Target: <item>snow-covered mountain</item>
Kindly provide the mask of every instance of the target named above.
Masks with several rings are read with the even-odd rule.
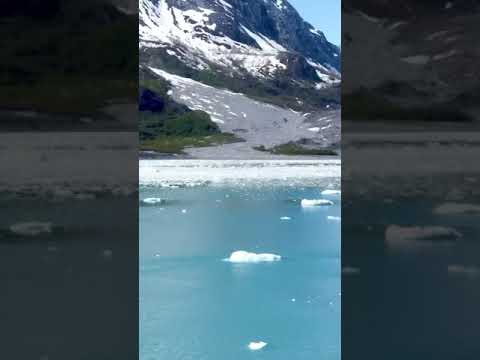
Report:
[[[401,1],[385,0],[344,0],[343,5],[342,23],[343,27],[343,71],[346,75],[342,85],[344,112],[344,119],[368,118],[366,113],[357,114],[359,109],[365,109],[369,104],[373,109],[372,114],[381,118],[401,115],[406,116],[404,111],[392,111],[394,107],[408,110],[410,117],[432,120],[455,121],[473,119],[480,119],[479,93],[480,85],[480,74],[477,69],[480,58],[480,48],[474,45],[477,41],[480,16],[480,0],[455,0],[445,1],[431,0],[419,2],[414,0]],[[351,95],[356,97],[350,107],[345,100]],[[389,108],[390,115],[378,110],[380,107]],[[421,110],[418,116],[412,110]],[[354,114],[349,114],[350,110],[354,110]]]
[[[266,81],[282,79],[319,90],[340,83],[340,48],[328,42],[323,33],[304,21],[294,8],[285,0],[139,0],[139,23],[141,63],[163,67],[178,63],[194,71],[220,73],[232,78],[249,77]]]
[[[183,152],[198,158],[233,158],[249,159],[282,156],[282,152],[326,154],[328,150],[338,148],[340,140],[340,48],[327,41],[323,33],[304,21],[287,0],[139,0],[139,26],[140,86],[142,91],[153,90],[173,109],[196,112],[193,116],[206,113],[221,133],[234,136],[237,141],[209,146],[184,148]],[[165,126],[156,114],[143,112],[141,124],[141,139],[147,141],[166,134]],[[161,115],[163,119],[179,118],[174,113]],[[163,90],[158,87],[162,81],[164,85]]]

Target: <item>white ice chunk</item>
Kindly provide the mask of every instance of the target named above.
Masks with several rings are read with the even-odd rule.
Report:
[[[341,217],[333,216],[327,216],[327,219],[333,221],[341,221]]]
[[[245,251],[236,251],[231,254],[229,258],[225,259],[225,261],[235,263],[249,263],[266,262],[270,262],[277,261],[281,260],[281,256],[273,254],[266,253],[260,254],[252,253]]]
[[[329,200],[319,199],[311,199],[313,200],[306,199],[302,199],[301,204],[302,207],[306,207],[325,206],[330,206],[335,204],[333,202]]]
[[[263,349],[267,344],[268,343],[261,341],[257,341],[259,342],[250,342],[248,346],[249,349],[253,351],[255,351]]]
[[[146,198],[142,200],[141,201],[142,204],[150,205],[154,205],[164,203],[164,200],[160,198],[155,198],[151,197],[153,198]]]
[[[434,242],[449,240],[456,240],[462,237],[462,234],[453,228],[438,226],[427,226],[423,227],[419,226],[411,227],[403,227],[396,225],[391,225],[387,228],[385,236],[386,242],[389,246],[399,248],[419,245],[422,244],[431,244]]]
[[[291,220],[291,217],[285,216],[283,216],[279,219],[285,221]]]
[[[339,190],[334,190],[328,189],[321,192],[322,195],[340,195],[341,193],[341,191]]]
[[[48,222],[26,222],[14,224],[10,226],[10,231],[16,234],[23,236],[34,236],[39,235],[45,233],[52,233],[52,223]]]
[[[434,209],[434,214],[442,215],[451,214],[480,214],[480,205],[471,204],[455,203],[446,203],[439,206]]]
[[[342,274],[347,275],[353,275],[361,273],[359,268],[346,266],[342,268]]]
[[[452,274],[465,275],[476,276],[480,275],[480,269],[476,267],[468,267],[461,265],[449,265],[448,268],[448,273]]]

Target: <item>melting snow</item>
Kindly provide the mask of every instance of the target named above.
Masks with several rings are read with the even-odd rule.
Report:
[[[161,47],[170,46],[179,49],[188,49],[188,51],[182,51],[182,55],[174,54],[190,66],[200,69],[205,69],[209,68],[208,62],[213,63],[242,72],[246,71],[257,77],[269,77],[279,70],[286,69],[285,65],[280,62],[277,56],[279,52],[287,51],[283,46],[261,34],[254,33],[245,26],[241,26],[242,30],[258,43],[259,49],[243,44],[225,36],[214,33],[217,27],[216,23],[211,23],[210,18],[214,11],[202,8],[183,11],[173,6],[169,6],[165,0],[160,0],[157,5],[149,1],[141,0],[139,9],[140,15],[139,33],[140,37],[140,47]],[[233,7],[223,0],[218,2],[225,7],[230,8]],[[172,51],[167,49],[168,54],[173,55]],[[230,51],[224,51],[227,47]]]

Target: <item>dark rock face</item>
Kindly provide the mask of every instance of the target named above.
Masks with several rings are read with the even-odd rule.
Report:
[[[341,56],[339,47],[327,41],[323,33],[304,21],[295,9],[287,0],[139,0],[139,32],[140,42],[139,57],[141,66],[161,69],[169,73],[195,80],[214,87],[220,87],[247,94],[254,98],[277,105],[308,109],[337,104],[339,100]],[[299,98],[307,100],[299,103]],[[280,94],[284,100],[279,100]]]
[[[215,11],[211,16],[212,21],[217,25],[215,33],[226,35],[236,41],[249,45],[253,45],[252,39],[241,30],[242,24],[257,33],[262,34],[275,41],[290,51],[297,52],[319,63],[326,63],[340,71],[340,51],[339,47],[328,42],[322,31],[315,30],[313,26],[303,20],[296,10],[285,0],[280,1],[274,0],[226,0],[229,7],[215,0],[167,0],[168,5],[184,10],[203,8]],[[159,0],[149,0],[157,4]]]
[[[151,90],[147,89],[140,89],[139,110],[140,111],[160,112],[164,110],[165,104],[163,98],[161,97]]]
[[[138,0],[107,0],[114,4],[117,8],[125,12],[130,13],[138,13]]]
[[[23,0],[21,1],[10,1],[2,3],[2,9],[0,12],[0,17],[6,17],[25,16],[35,18],[51,18],[57,15],[61,7],[60,0]]]
[[[346,73],[345,80],[342,85],[344,110],[344,118],[353,120],[375,116],[380,119],[401,118],[416,120],[463,122],[480,119],[480,108],[477,95],[480,82],[478,67],[480,59],[480,50],[476,46],[480,21],[480,0],[420,1],[409,0],[398,2],[391,0],[344,0],[343,5],[344,59],[343,68]],[[370,108],[371,112],[367,114],[362,111]]]
[[[415,18],[434,15],[467,13],[473,11],[478,10],[480,6],[480,0],[453,0],[449,1],[437,0],[425,0],[421,1],[409,0],[402,1],[388,0],[345,0],[342,4],[345,10],[356,10],[361,11],[369,15],[381,18],[400,19],[404,19]]]
[[[314,68],[308,64],[304,57],[298,54],[292,53],[286,53],[281,60],[287,67],[286,74],[293,78],[302,79],[307,79],[313,81],[318,77]]]

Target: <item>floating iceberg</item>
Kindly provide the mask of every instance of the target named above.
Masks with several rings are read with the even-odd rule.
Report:
[[[280,216],[280,220],[285,221],[291,220],[291,217],[286,216],[282,216],[281,218]]]
[[[471,204],[453,203],[446,203],[439,206],[434,209],[434,214],[442,215],[451,214],[480,214],[480,205]]]
[[[480,275],[480,269],[476,267],[466,267],[462,265],[449,265],[448,268],[448,273],[453,274],[463,275],[476,276]]]
[[[166,201],[164,199],[158,198],[146,198],[142,200],[141,199],[141,203],[145,205],[155,205],[162,204]]]
[[[334,205],[334,203],[333,202],[329,200],[319,199],[315,199],[311,200],[307,199],[303,199],[301,202],[301,206],[304,207],[326,206],[328,206]]]
[[[253,351],[260,350],[264,348],[264,347],[268,344],[262,341],[258,341],[260,342],[250,342],[248,346],[249,349]]]
[[[46,233],[51,233],[53,228],[52,223],[48,222],[27,222],[23,223],[18,223],[10,226],[10,231],[18,235],[25,236],[34,236]]]
[[[321,192],[322,195],[340,195],[341,193],[341,191],[339,190],[334,190],[328,189]]]
[[[453,228],[437,226],[428,226],[422,227],[418,226],[414,227],[403,227],[395,225],[390,225],[386,231],[385,238],[388,245],[392,247],[409,247],[413,245],[428,244],[457,240],[462,237],[462,234]]]
[[[358,274],[360,273],[360,269],[355,267],[352,267],[346,266],[342,268],[342,274],[347,275],[353,275]]]
[[[341,217],[335,216],[327,216],[327,220],[334,221],[341,221]]]
[[[231,254],[229,258],[225,259],[225,261],[236,263],[249,263],[266,262],[270,262],[277,261],[281,260],[281,256],[273,254],[263,253],[265,254],[260,254],[252,253],[244,251],[236,251]]]

